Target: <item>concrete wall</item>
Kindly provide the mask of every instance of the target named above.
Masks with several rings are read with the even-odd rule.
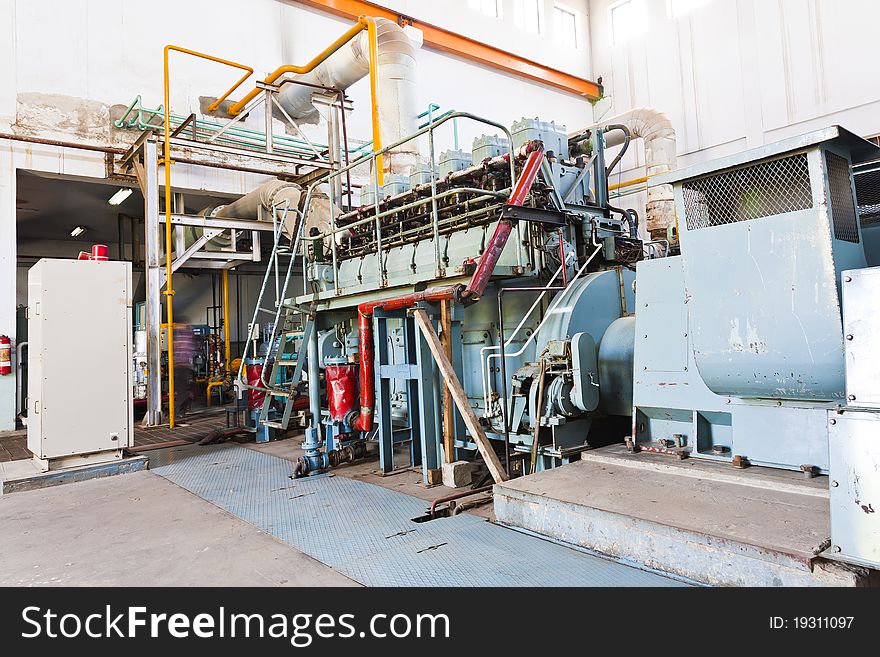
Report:
[[[139,93],[147,106],[162,103],[163,89],[162,48],[170,43],[250,64],[261,77],[283,63],[304,63],[351,24],[287,0],[215,0],[208,2],[109,0],[5,0],[0,3],[0,132],[100,145],[126,146],[137,135],[111,128],[112,119]],[[583,99],[428,50],[421,51],[418,107],[432,103],[481,115],[509,124],[522,116],[541,116],[573,127],[591,122],[593,108]],[[558,45],[551,22],[553,0],[544,0],[546,29],[538,35],[517,28],[515,0],[502,0],[502,18],[490,18],[470,9],[467,0],[389,0],[387,6],[575,74],[590,78],[587,0],[567,0],[565,4],[581,12],[582,47],[577,50]],[[105,177],[104,154],[0,140],[0,316],[0,331],[15,339],[16,279],[23,279],[16,265],[16,171],[20,169],[95,180]],[[231,69],[175,54],[171,63],[171,108],[182,115],[199,110],[199,97],[220,95],[238,77]],[[260,176],[176,165],[173,184],[179,189],[244,194],[262,181]],[[211,293],[207,283],[198,279],[184,280],[175,305],[178,320],[201,322]],[[370,139],[369,92],[366,81],[349,90],[356,108],[348,128],[353,139]],[[14,427],[14,377],[0,377],[0,431]],[[242,307],[249,318],[260,280],[248,276]],[[466,147],[484,128],[460,125],[461,142]],[[438,137],[438,149],[452,144],[451,129]],[[262,118],[257,111],[247,121],[262,130]],[[309,127],[310,135],[322,138],[323,128]]]
[[[610,13],[618,0],[590,0],[593,76],[603,77],[609,99],[596,107],[597,120],[640,106],[652,106],[668,114],[677,129],[679,166],[720,157],[834,123],[867,137],[880,133],[880,78],[869,73],[874,49],[873,26],[880,22],[880,4],[871,0],[672,0],[676,7],[693,8],[670,18],[667,0],[632,0],[632,10],[642,17],[628,43],[613,43]],[[621,181],[645,175],[641,144],[624,160]],[[618,204],[639,208],[644,206],[643,194],[621,200]]]
[[[352,23],[284,0],[185,2],[158,0],[147,4],[124,0],[77,0],[42,2],[9,0],[0,7],[0,130],[73,135],[95,140],[109,139],[110,106],[128,103],[139,93],[150,106],[160,105],[163,93],[162,48],[169,42],[248,64],[261,76],[283,63],[304,63]],[[418,105],[426,107],[430,101],[506,121],[539,114],[573,125],[590,121],[590,105],[579,98],[426,49],[421,55]],[[502,0],[502,19],[491,18],[468,8],[468,0],[397,0],[384,3],[401,11],[584,77],[590,77],[589,47],[574,50],[558,45],[551,20],[553,0],[544,0],[547,28],[541,36],[529,33],[515,26],[515,0]],[[199,96],[218,96],[238,77],[233,69],[172,53],[171,76],[171,106],[178,115],[199,109]],[[370,139],[368,85],[362,81],[350,93],[357,107],[351,125],[352,137]],[[582,12],[583,44],[587,42],[587,0],[569,0],[566,4]]]
[[[590,76],[590,56],[588,44],[588,22],[585,18],[588,10],[588,0],[564,0],[564,5],[580,13],[584,19],[580,23],[580,42],[585,46],[573,56],[572,51],[556,39],[552,17],[554,0],[539,0],[544,21],[541,32],[537,33],[522,28],[522,22],[519,17],[521,3],[517,0],[499,0],[500,18],[491,17],[473,8],[480,3],[469,0],[378,0],[378,4],[438,26],[572,74],[586,77]]]

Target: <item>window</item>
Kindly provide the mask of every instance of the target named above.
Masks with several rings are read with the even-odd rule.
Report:
[[[609,11],[609,17],[612,45],[621,45],[642,34],[646,31],[646,26],[644,0],[623,0],[610,6]]]
[[[541,34],[544,30],[543,0],[515,0],[514,4],[515,16],[515,25],[520,29],[535,34]]]
[[[701,7],[707,4],[708,0],[667,0],[667,14],[669,18],[677,18],[693,10]]]
[[[574,49],[578,49],[581,47],[580,40],[580,20],[579,13],[575,10],[557,2],[554,6],[554,20],[557,38],[561,41],[562,44]]]
[[[468,6],[473,10],[494,18],[501,18],[502,16],[501,0],[468,0]]]

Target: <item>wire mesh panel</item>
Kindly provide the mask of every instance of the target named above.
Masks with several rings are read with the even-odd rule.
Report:
[[[858,208],[858,212],[863,224],[868,223],[877,223],[880,219],[880,169],[873,169],[871,170],[854,172],[854,177]]]
[[[831,152],[826,151],[825,156],[829,182],[829,191],[834,235],[836,239],[855,243],[859,243],[859,235],[855,202],[853,195],[850,174],[850,166],[848,160]]]
[[[806,153],[800,153],[738,169],[714,174],[701,178],[684,182],[682,186],[684,200],[687,230],[706,228],[809,209],[814,206]]]

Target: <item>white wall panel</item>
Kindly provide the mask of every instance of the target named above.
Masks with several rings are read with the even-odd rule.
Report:
[[[677,131],[679,166],[712,159],[835,123],[868,137],[880,133],[880,78],[872,72],[875,26],[880,24],[880,3],[870,0],[709,0],[674,18],[669,16],[666,0],[631,0],[646,16],[646,31],[623,44],[612,43],[608,13],[618,0],[590,0],[593,76],[603,76],[610,99],[602,103],[602,112],[609,117],[637,106],[650,105],[668,114]],[[637,147],[624,161],[623,179],[644,176],[644,161]],[[618,204],[643,208],[642,194],[621,199]]]

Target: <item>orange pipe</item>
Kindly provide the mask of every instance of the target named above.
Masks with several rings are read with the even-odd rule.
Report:
[[[207,406],[210,407],[211,405],[211,392],[214,387],[224,386],[226,382],[225,383],[225,380],[217,381],[210,382],[207,386],[206,392],[207,400]]]
[[[645,176],[645,177],[638,178],[622,182],[622,183],[615,184],[608,187],[609,191],[614,191],[618,189],[640,184],[648,182],[649,177]]]
[[[262,81],[266,84],[272,84],[286,74],[302,75],[312,71],[362,31],[367,29],[369,37],[369,55],[373,151],[382,151],[382,139],[379,112],[378,58],[378,41],[375,21],[372,17],[359,16],[355,25],[353,26],[304,66],[284,65],[278,68]],[[256,87],[226,110],[229,115],[237,116],[262,90]],[[376,161],[378,186],[384,186],[383,155],[378,155]],[[240,81],[208,108],[214,111],[223,100],[244,82],[246,77]]]
[[[224,343],[224,354],[225,376],[228,377],[231,373],[231,317],[229,299],[229,270],[225,268],[222,272],[223,300]]]
[[[368,29],[372,21],[363,17],[359,17],[356,24],[348,30],[309,62],[303,66],[293,65],[282,65],[263,80],[264,84],[272,84],[285,74],[302,74],[309,73],[322,63],[363,30]],[[226,111],[231,116],[238,115],[254,97],[255,98],[262,90],[256,87],[243,98],[230,106]],[[245,80],[242,80],[225,94],[224,98],[237,88]],[[215,105],[219,106],[220,99],[208,109],[216,109]]]

